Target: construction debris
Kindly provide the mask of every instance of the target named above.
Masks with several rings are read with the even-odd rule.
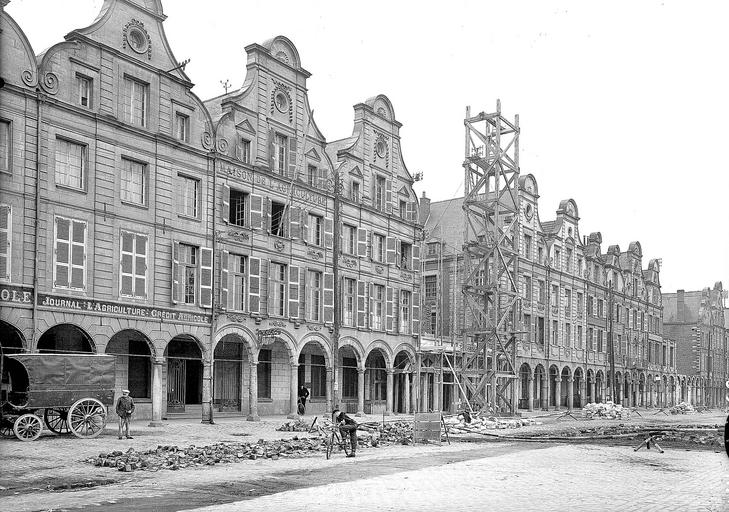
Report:
[[[84,461],[99,467],[110,467],[127,472],[138,470],[155,471],[163,469],[176,470],[188,467],[237,462],[262,458],[277,460],[282,457],[301,457],[311,452],[325,450],[324,439],[319,437],[301,439],[294,437],[293,439],[270,441],[260,440],[256,443],[216,443],[212,445],[199,447],[194,445],[184,448],[176,446],[165,446],[159,445],[156,449],[138,452],[131,448],[125,452],[115,451],[100,454]]]
[[[476,417],[472,417],[470,423],[461,415],[457,416],[451,416],[444,419],[450,434],[460,434],[498,429],[514,429],[532,425],[538,425],[542,423],[526,418]]]
[[[682,402],[670,408],[669,410],[671,414],[694,414],[696,411],[692,405],[685,402]]]
[[[278,431],[284,431],[309,432],[312,425],[309,423],[299,419],[300,420],[286,422],[281,425],[274,430]]]
[[[582,412],[582,416],[588,418],[620,419],[630,419],[630,409],[624,408],[620,404],[616,404],[611,401],[603,403],[589,403],[584,406]]]

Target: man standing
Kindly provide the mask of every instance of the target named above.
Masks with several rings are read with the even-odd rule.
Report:
[[[351,450],[347,457],[355,457],[355,455],[357,444],[357,431],[358,425],[356,421],[337,408],[335,408],[332,413],[332,419],[335,424],[338,425],[344,441],[346,444],[346,438],[348,434],[350,439]]]
[[[300,402],[303,407],[302,415],[304,411],[305,413],[306,401],[307,399],[310,395],[310,393],[306,387],[302,384],[299,389],[298,393],[298,397]]]
[[[130,434],[129,425],[135,406],[133,399],[129,395],[130,391],[126,389],[122,391],[122,395],[118,400],[116,404],[116,412],[119,418],[119,428],[118,439],[122,439],[122,431],[124,430],[127,439],[131,439],[133,438]]]

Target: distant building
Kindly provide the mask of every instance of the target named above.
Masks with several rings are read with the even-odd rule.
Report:
[[[678,398],[675,344],[662,336],[661,319],[662,310],[658,262],[653,260],[642,270],[642,250],[639,242],[632,242],[624,253],[615,245],[602,253],[600,232],[581,237],[577,206],[574,200],[561,201],[554,221],[542,221],[539,212],[537,183],[532,175],[521,175],[518,191],[522,205],[519,253],[520,327],[526,333],[519,336],[517,355],[518,381],[515,407],[519,409],[582,407],[585,403],[612,399],[622,404],[644,406],[674,403]],[[423,259],[424,300],[422,310],[424,378],[422,395],[429,404],[435,399],[446,410],[452,409],[458,394],[450,366],[460,364],[459,335],[468,321],[460,289],[463,281],[463,216],[460,199],[433,203],[421,197],[421,218],[425,219],[426,242]],[[615,363],[615,390],[609,395],[610,353],[612,345]],[[445,354],[449,360],[438,364],[440,354]]]
[[[686,400],[698,405],[714,407],[725,407],[726,382],[729,378],[729,354],[727,345],[729,341],[729,315],[725,307],[725,292],[721,282],[716,282],[713,287],[695,291],[679,290],[675,293],[663,293],[665,333],[675,339],[677,346],[677,370],[686,377],[682,383],[686,391]]]

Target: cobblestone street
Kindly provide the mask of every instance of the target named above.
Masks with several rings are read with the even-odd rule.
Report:
[[[560,444],[496,441],[478,435],[466,436],[474,442],[455,442],[450,445],[391,446],[361,449],[355,460],[337,456],[328,461],[320,451],[301,458],[264,459],[170,471],[121,473],[112,468],[95,467],[82,460],[110,450],[148,450],[158,445],[201,446],[214,443],[280,439],[306,435],[298,432],[279,432],[274,429],[286,421],[286,417],[268,417],[254,424],[235,417],[220,417],[214,425],[201,425],[198,420],[169,420],[163,428],[150,428],[141,423],[134,425],[134,440],[117,440],[115,431],[110,427],[103,436],[91,440],[45,435],[35,442],[0,441],[3,462],[0,474],[0,509],[19,511],[48,510],[178,510],[209,506],[223,510],[268,510],[286,506],[286,510],[303,510],[323,501],[344,500],[352,510],[444,509],[468,495],[493,509],[558,510],[578,501],[595,510],[679,510],[729,510],[729,460],[724,453],[704,449],[687,451],[681,448],[664,446],[664,455],[653,450],[633,452],[633,442],[606,441],[601,444]],[[721,424],[725,418],[724,413],[665,416],[643,411],[644,416],[626,420],[565,421],[554,415],[537,418],[543,424],[492,432],[503,436],[567,432],[576,429],[622,424],[635,426],[662,425]],[[94,487],[51,490],[65,485],[78,486],[88,482]],[[381,421],[383,417],[371,416],[362,421]]]

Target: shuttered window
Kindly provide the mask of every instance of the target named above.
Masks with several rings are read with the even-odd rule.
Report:
[[[65,140],[66,139],[56,139],[55,152],[55,180],[57,184],[80,189],[84,187],[85,172],[86,146]]]
[[[178,175],[178,179],[180,180],[180,194],[178,206],[178,213],[187,217],[196,218],[198,217],[198,205],[200,198],[200,181],[194,178],[182,175]]]
[[[121,187],[121,200],[137,204],[145,204],[146,200],[146,165],[142,163],[127,159],[122,158]]]
[[[400,308],[399,315],[400,321],[399,332],[403,334],[410,334],[411,302],[411,292],[404,290],[400,291]]]
[[[198,248],[194,246],[183,244],[179,244],[180,277],[179,281],[182,288],[181,292],[182,302],[186,304],[196,304],[197,278]]]
[[[229,289],[229,303],[228,307],[232,310],[239,311],[246,311],[246,306],[247,288],[246,284],[247,278],[247,258],[243,255],[230,254],[229,281],[228,287]]]
[[[128,77],[124,77],[124,120],[128,123],[142,127],[146,126],[148,95],[148,85]]]
[[[356,291],[356,279],[344,278],[343,295],[344,295],[343,306],[343,324],[346,326],[355,327]]]
[[[321,320],[321,310],[322,276],[321,272],[308,270],[307,275],[307,279],[308,299],[306,303],[307,315],[306,314],[308,320],[317,322]]]
[[[0,205],[0,280],[10,280],[11,276],[11,259],[12,222],[11,207],[8,205]]]
[[[148,237],[145,235],[122,231],[121,236],[120,271],[120,295],[124,297],[146,298]]]
[[[0,171],[6,172],[10,171],[10,157],[11,151],[10,147],[11,143],[11,135],[10,122],[4,120],[0,120]]]
[[[86,222],[78,220],[59,217],[55,217],[54,286],[58,288],[65,288],[81,290],[85,289],[86,237]]]

